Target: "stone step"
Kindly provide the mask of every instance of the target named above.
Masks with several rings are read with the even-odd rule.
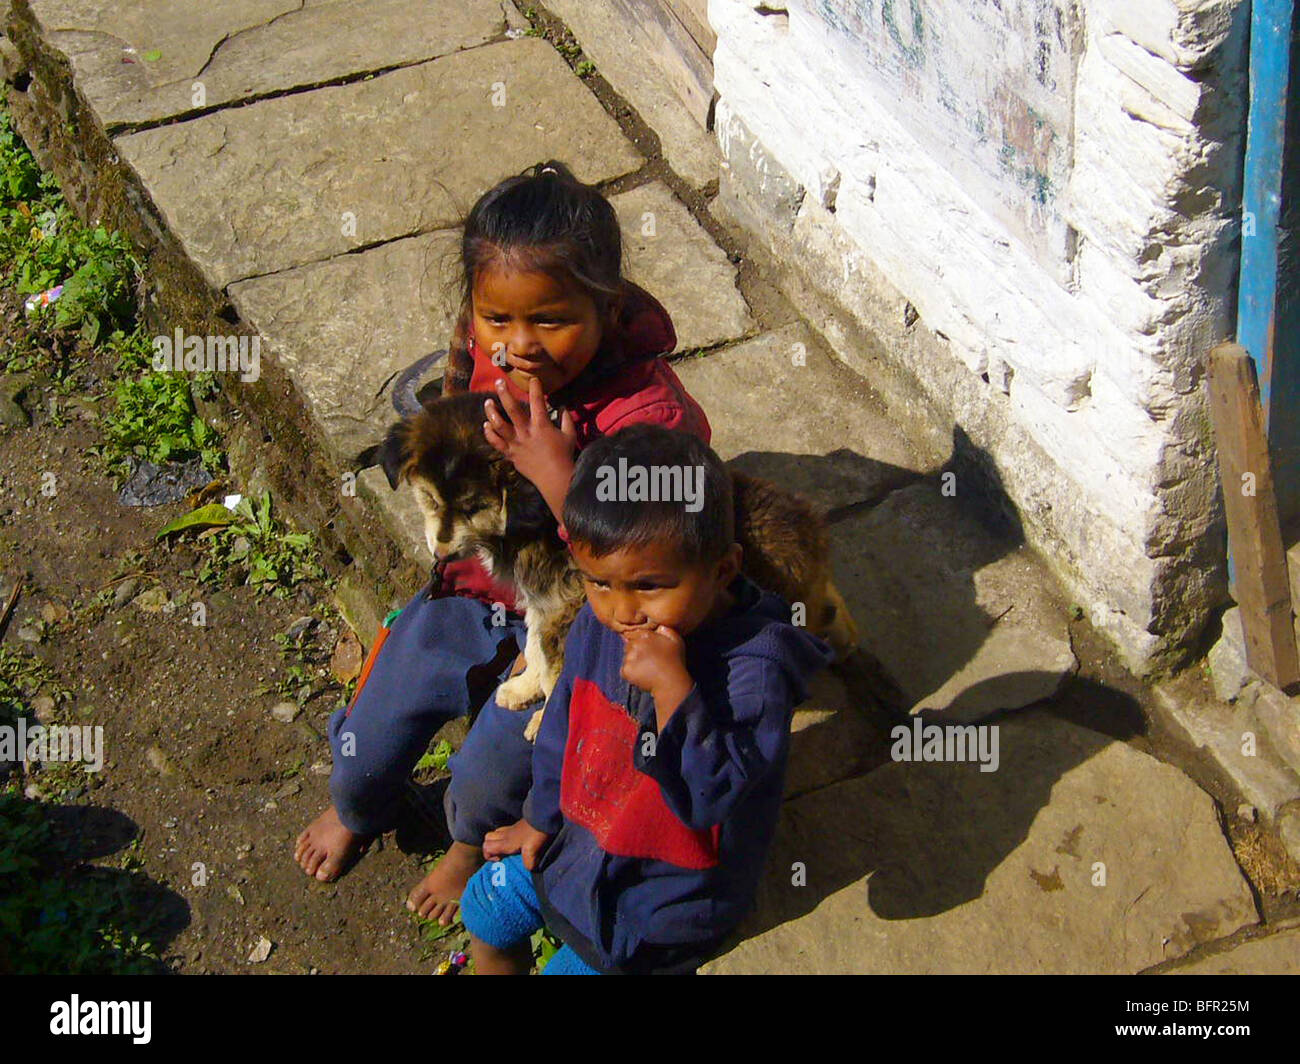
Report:
[[[1166,973],[1172,975],[1300,975],[1300,929],[1294,927],[1268,936],[1247,940],[1225,951],[1173,969]]]
[[[712,445],[722,458],[742,471],[765,478],[804,495],[827,510],[877,499],[892,489],[915,479],[925,471],[886,409],[862,378],[828,356],[806,324],[795,323],[701,357],[683,359],[674,365],[679,377],[708,414],[713,432]]]
[[[153,123],[192,112],[434,58],[489,42],[506,29],[501,5],[493,0],[468,0],[455,4],[412,4],[405,0],[367,0],[363,18],[356,6],[344,3],[304,4],[297,0],[227,0],[210,4],[178,4],[171,0],[138,0],[130,4],[106,4],[99,0],[31,0],[30,6],[46,40],[69,58],[78,88],[110,131],[120,126]]]
[[[872,509],[834,524],[832,533],[837,583],[857,622],[862,644],[881,662],[910,703],[911,712],[967,722],[1051,697],[1077,668],[1064,607],[1042,562],[1013,536],[991,532],[974,517],[960,494],[946,496],[942,477],[903,487]]]
[[[113,139],[115,147],[140,178],[173,233],[213,287],[219,290],[238,280],[275,273],[413,234],[452,227],[482,191],[502,178],[548,157],[566,159],[584,182],[604,182],[639,168],[642,157],[549,44],[531,37],[474,48],[358,82],[272,99]]]
[[[984,773],[976,763],[892,762],[864,776],[786,802],[754,917],[742,929],[744,939],[706,967],[708,973],[1134,973],[1257,923],[1252,896],[1223,837],[1212,800],[1175,769],[1096,732],[1032,711],[999,723],[998,770]]]

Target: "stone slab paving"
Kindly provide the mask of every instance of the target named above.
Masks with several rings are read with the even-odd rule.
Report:
[[[999,769],[985,774],[974,764],[892,762],[865,776],[786,802],[756,914],[736,946],[705,968],[709,973],[1132,973],[1257,922],[1252,898],[1222,835],[1212,801],[1179,771],[1098,733],[1031,711],[999,725]],[[1095,885],[1098,861],[1105,866],[1105,886]],[[801,864],[807,885],[792,885]]]
[[[1269,936],[1244,942],[1226,951],[1171,970],[1166,975],[1230,975],[1245,974],[1268,975],[1300,975],[1300,929],[1292,928]]]
[[[662,155],[675,172],[697,189],[718,178],[722,157],[713,135],[704,129],[681,101],[664,76],[647,76],[647,40],[628,21],[618,8],[596,0],[553,0],[545,6],[565,22],[601,75],[628,102],[659,137]]]
[[[928,480],[897,490],[868,512],[848,517],[831,527],[837,582],[857,622],[863,646],[873,652],[913,704],[912,712],[928,712],[955,721],[973,720],[1050,697],[1078,666],[1071,647],[1064,606],[1053,598],[1053,580],[1030,550],[987,531],[970,513],[960,498],[943,496],[940,482]]]
[[[464,51],[361,81],[263,101],[114,139],[123,159],[135,169],[170,228],[213,286],[221,290],[236,280],[276,272],[407,235],[454,226],[479,194],[500,179],[548,157],[565,159],[584,182],[606,181],[636,169],[643,162],[634,147],[546,41],[523,38]],[[495,105],[493,85],[504,85]]]
[[[800,493],[826,509],[873,499],[925,472],[881,402],[863,380],[822,351],[807,326],[799,322],[704,356],[680,360],[674,368],[688,389],[707,411],[713,431],[712,445],[722,458],[745,472],[766,478]]]
[[[340,470],[362,449],[380,440],[396,416],[390,389],[397,375],[427,354],[446,348],[454,321],[452,293],[444,287],[444,280],[453,276],[459,248],[456,232],[445,230],[382,244],[359,254],[343,256],[232,285],[229,294],[239,314],[262,334],[264,349],[289,372],[325,438],[333,461]]]
[[[736,287],[734,265],[663,183],[654,181],[611,198],[621,223],[627,276],[661,301],[674,320],[679,352],[729,342],[756,328],[746,303]]]
[[[381,0],[303,4],[298,0],[225,0],[210,4],[179,4],[172,0],[139,0],[106,4],[99,0],[32,0],[31,7],[47,41],[70,58],[78,87],[107,128],[151,123],[200,109],[430,59],[487,42],[503,33],[507,26],[501,4],[490,0],[468,0],[455,4]],[[196,97],[195,82],[201,82],[201,95]]]
[[[399,374],[427,353],[446,348],[459,298],[444,283],[458,271],[458,233],[446,230],[390,242],[361,252],[230,285],[230,296],[241,316],[261,332],[267,350],[293,376],[340,467],[363,448],[378,441],[396,416],[390,389]],[[681,347],[698,347],[734,339],[753,327],[747,306],[734,285],[734,268],[680,202],[658,183],[612,197],[625,234],[628,275],[660,299],[673,317]],[[647,214],[652,215],[656,236],[641,236]]]

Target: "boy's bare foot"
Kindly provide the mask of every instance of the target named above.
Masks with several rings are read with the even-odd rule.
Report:
[[[297,838],[293,856],[306,873],[323,882],[332,881],[344,873],[368,848],[372,839],[351,831],[340,820],[332,803]]]
[[[407,908],[427,919],[435,919],[446,927],[454,921],[459,905],[459,899],[467,883],[483,862],[479,848],[460,842],[453,842],[447,853],[437,861],[432,869],[410,893],[407,900]]]

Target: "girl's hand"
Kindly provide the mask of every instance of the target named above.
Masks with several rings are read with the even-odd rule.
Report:
[[[529,381],[529,409],[527,413],[510,392],[504,380],[497,382],[498,401],[502,409],[491,399],[485,401],[485,435],[492,446],[512,462],[518,472],[540,488],[557,468],[571,471],[573,457],[577,444],[577,434],[569,411],[564,411],[559,429],[550,423],[547,404],[540,381],[534,377]]]

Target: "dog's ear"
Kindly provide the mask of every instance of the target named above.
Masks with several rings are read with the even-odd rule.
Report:
[[[376,465],[381,466],[392,489],[396,490],[400,483],[403,470],[407,460],[409,429],[408,423],[404,420],[393,424],[382,443],[366,448],[355,457],[354,464],[358,472]]]
[[[505,534],[507,538],[521,537],[526,538],[535,538],[559,526],[540,492],[532,483],[522,476],[516,476],[507,481],[505,492],[506,521]]]

